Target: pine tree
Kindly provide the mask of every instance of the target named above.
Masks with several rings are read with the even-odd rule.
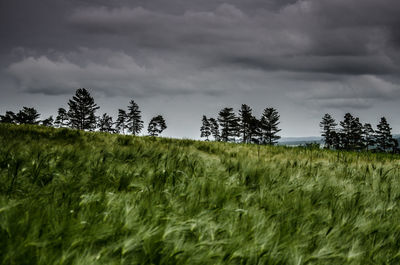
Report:
[[[345,113],[344,120],[340,122],[341,127],[340,137],[341,135],[342,148],[346,150],[360,150],[364,148],[363,143],[363,127],[358,117],[355,117],[349,113]]]
[[[216,119],[212,118],[211,118],[208,120],[210,125],[210,130],[213,137],[215,141],[219,141],[220,139],[219,129],[219,125]]]
[[[330,134],[332,146],[334,149],[338,150],[342,148],[342,137],[341,133],[336,131],[332,131]]]
[[[376,137],[376,142],[378,150],[385,152],[389,150],[391,148],[392,144],[392,140],[393,138],[391,133],[391,129],[392,129],[389,125],[385,117],[382,117],[378,125],[377,124]]]
[[[251,125],[253,117],[252,114],[252,110],[248,105],[244,104],[242,104],[240,109],[239,112],[239,132],[241,136],[243,144],[244,143],[250,143],[252,140],[252,123]]]
[[[370,123],[365,123],[363,127],[363,144],[366,150],[368,151],[370,147],[371,147],[375,146],[376,142],[375,137],[375,132]]]
[[[336,131],[335,126],[336,128],[337,124],[330,114],[325,114],[323,117],[321,123],[320,121],[320,126],[322,130],[322,134],[321,135],[323,138],[325,144],[325,148],[329,149],[333,147],[333,143],[335,135],[332,133]]]
[[[52,116],[48,117],[48,118],[41,121],[41,125],[49,127],[53,126],[54,121],[53,116]]]
[[[205,137],[207,141],[209,140],[208,138],[211,134],[211,128],[210,123],[206,116],[204,114],[202,120],[202,125],[200,129],[201,133],[201,136],[199,137],[203,138]]]
[[[250,124],[249,137],[251,143],[260,144],[261,142],[261,135],[260,122],[256,117],[252,116],[250,120]]]
[[[149,123],[148,128],[148,132],[150,136],[157,136],[160,134],[167,128],[164,118],[160,115],[153,117]]]
[[[15,120],[17,124],[39,124],[39,120],[38,119],[40,115],[35,108],[27,107],[23,107],[23,109],[18,112],[15,116]]]
[[[344,120],[340,122],[341,130],[341,140],[343,149],[348,150],[352,149],[353,136],[353,132],[352,130],[354,122],[354,118],[350,113],[346,113],[344,117]]]
[[[115,131],[113,128],[113,121],[111,116],[110,116],[106,113],[105,112],[102,116],[102,117],[99,118],[97,126],[99,130],[99,131],[103,132],[114,133]]]
[[[221,128],[221,130],[220,139],[225,142],[233,141],[238,134],[238,121],[233,111],[233,108],[223,108],[219,113],[218,121]]]
[[[352,127],[351,125],[352,130],[351,141],[351,149],[356,150],[360,150],[364,149],[363,132],[363,126],[358,117],[356,117],[352,122]]]
[[[130,132],[134,135],[138,135],[143,128],[143,122],[141,119],[141,110],[140,112],[138,105],[133,101],[135,100],[131,100],[128,107],[127,119],[128,123],[127,127],[129,132]]]
[[[56,127],[67,127],[69,124],[69,119],[67,111],[63,108],[59,108],[58,111],[56,119],[54,123]]]
[[[118,117],[116,123],[116,128],[120,134],[125,134],[125,130],[127,127],[127,121],[128,119],[126,111],[122,109],[118,109]]]
[[[397,139],[393,138],[391,140],[391,147],[393,155],[395,153],[399,153],[399,143]]]
[[[95,112],[99,108],[95,103],[93,98],[88,91],[84,88],[79,88],[76,92],[72,99],[70,99],[68,103],[69,107],[68,116],[70,121],[69,125],[73,128],[81,130],[94,130],[96,127],[96,119]]]
[[[16,121],[15,122],[16,117],[15,113],[11,111],[6,111],[5,115],[0,115],[0,123],[15,123]]]
[[[260,121],[261,139],[261,143],[271,145],[275,145],[280,138],[281,137],[276,134],[282,130],[278,128],[280,115],[278,113],[276,109],[272,108],[266,108],[263,113]]]

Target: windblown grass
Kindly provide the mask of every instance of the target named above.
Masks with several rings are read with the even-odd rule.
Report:
[[[400,264],[400,187],[399,156],[364,153],[338,152],[304,148],[274,147],[114,135],[30,126],[0,125],[0,262],[4,264]]]

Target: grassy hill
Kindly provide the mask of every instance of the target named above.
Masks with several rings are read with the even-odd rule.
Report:
[[[400,264],[400,187],[399,156],[379,154],[340,152],[280,146],[275,147],[126,136],[29,126],[0,125],[0,264]]]

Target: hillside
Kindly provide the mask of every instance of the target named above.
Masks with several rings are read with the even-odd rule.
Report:
[[[31,126],[0,125],[0,264],[7,264],[398,264],[400,260],[400,214],[399,207],[400,191],[399,156],[380,154],[341,152],[282,146],[276,147],[115,135]]]

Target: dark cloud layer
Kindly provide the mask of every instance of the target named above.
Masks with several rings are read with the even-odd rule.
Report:
[[[287,102],[298,106],[307,105],[315,109],[304,115],[328,111],[341,113],[345,110],[377,111],[394,106],[400,101],[400,2],[396,0],[245,0],[202,0],[140,0],[136,1],[120,0],[44,0],[40,1],[15,0],[0,2],[0,88],[6,96],[17,98],[17,94],[39,94],[63,97],[72,93],[78,87],[90,87],[102,95],[109,97],[131,97],[149,100],[159,97],[169,98],[180,97],[192,100],[213,100],[220,106],[238,103],[244,92],[248,101],[259,105],[259,98],[273,98],[276,105],[288,106]],[[289,115],[285,118],[289,124],[294,118]],[[200,115],[199,111],[193,110],[193,115]],[[288,107],[284,112],[291,113]]]

